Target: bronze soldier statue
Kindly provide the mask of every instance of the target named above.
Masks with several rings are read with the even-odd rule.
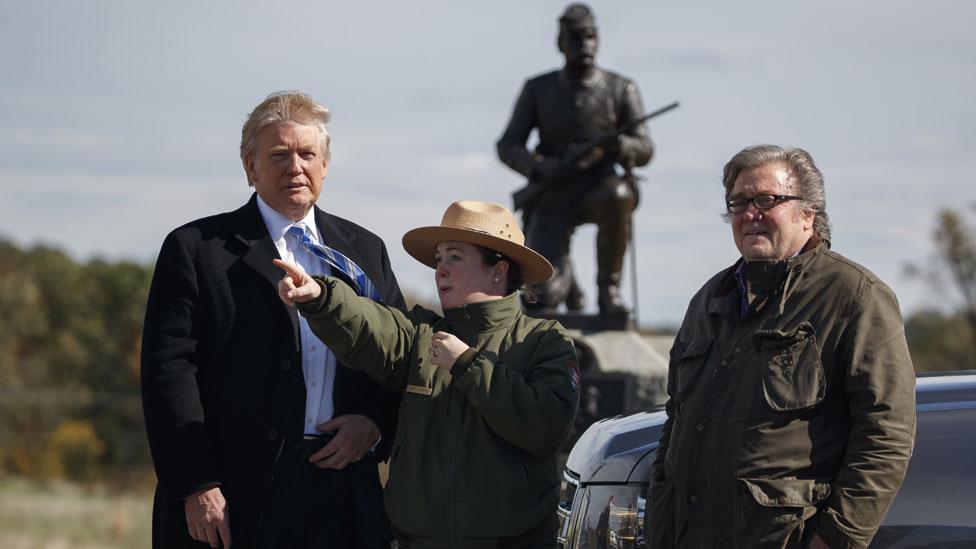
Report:
[[[602,315],[613,316],[630,314],[619,293],[624,257],[631,235],[631,214],[639,199],[631,168],[647,165],[653,155],[653,146],[646,128],[640,123],[615,136],[613,131],[641,118],[643,107],[637,87],[631,80],[596,66],[594,62],[598,40],[594,17],[588,6],[576,3],[568,6],[559,20],[558,48],[565,58],[565,67],[529,79],[524,85],[507,128],[497,143],[498,156],[507,166],[529,178],[529,186],[516,197],[515,208],[523,211],[525,243],[545,256],[555,267],[555,274],[548,282],[537,287],[538,298],[535,303],[526,303],[527,308],[553,310],[563,302],[571,312],[583,307],[583,295],[575,279],[569,253],[570,237],[577,226],[588,222],[597,224],[598,303]],[[533,127],[538,130],[539,142],[534,152],[527,150],[526,144]],[[579,147],[609,134],[613,139],[587,151]]]

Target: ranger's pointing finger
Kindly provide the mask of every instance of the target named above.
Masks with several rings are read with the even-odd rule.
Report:
[[[305,274],[301,267],[295,264],[278,259],[273,259],[273,263],[280,268],[286,271],[287,275],[294,279],[301,280]]]

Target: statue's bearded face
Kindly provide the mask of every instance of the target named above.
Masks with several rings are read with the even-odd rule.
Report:
[[[598,38],[596,26],[591,25],[575,27],[562,26],[559,36],[559,48],[565,57],[567,65],[574,67],[588,67],[593,66],[598,47]]]

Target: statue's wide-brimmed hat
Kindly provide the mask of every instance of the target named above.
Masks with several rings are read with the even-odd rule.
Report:
[[[413,257],[425,265],[436,269],[435,250],[438,244],[449,241],[460,241],[484,247],[500,253],[519,265],[525,284],[545,282],[552,276],[553,268],[544,257],[524,245],[524,237],[512,212],[498,204],[476,201],[458,201],[450,205],[444,214],[440,226],[429,226],[412,229],[403,236],[402,243],[405,250]]]

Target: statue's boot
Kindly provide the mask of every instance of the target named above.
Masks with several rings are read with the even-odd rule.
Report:
[[[620,288],[624,257],[630,236],[630,215],[618,217],[617,221],[608,227],[601,227],[597,236],[597,280],[599,292],[598,302],[601,316],[624,316],[629,315],[631,311],[625,304],[621,296]]]
[[[565,302],[572,286],[576,285],[571,263],[567,260],[563,263],[563,268],[555,267],[552,277],[547,282],[531,285],[526,292],[522,292],[522,301],[525,309],[540,314],[554,314],[561,303]]]
[[[599,298],[598,300],[601,316],[629,316],[631,311],[624,302],[620,294],[619,272],[615,283],[613,282],[599,285]]]

